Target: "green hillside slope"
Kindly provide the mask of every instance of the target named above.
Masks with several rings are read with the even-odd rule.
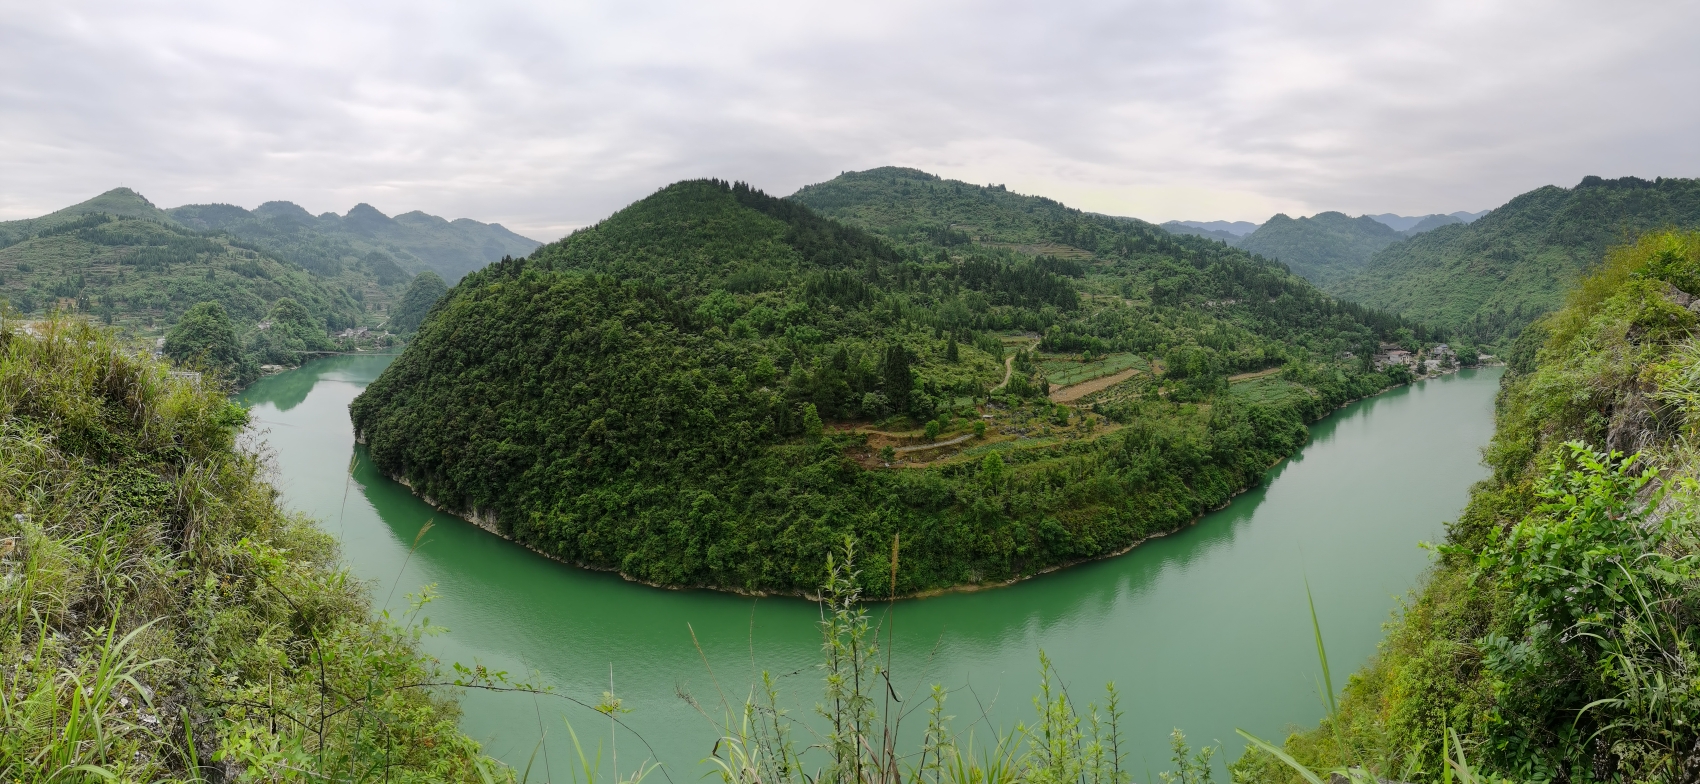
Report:
[[[792,592],[818,587],[827,554],[848,535],[883,548],[901,534],[898,592],[1008,580],[1063,563],[1107,554],[1187,522],[1244,487],[1305,439],[1304,422],[1391,382],[1342,352],[1362,350],[1404,328],[1394,320],[1331,299],[1277,266],[1199,238],[1174,238],[1151,224],[1086,215],[1051,201],[950,182],[908,170],[875,170],[806,189],[789,201],[714,180],[678,183],[524,259],[501,262],[465,277],[429,315],[404,353],[350,408],[355,427],[377,465],[432,501],[554,557],[660,584]],[[1231,374],[1274,366],[1292,395],[1226,396]],[[875,232],[820,216],[817,204],[879,229]],[[1093,387],[1049,388],[1082,380]]]
[[[1238,243],[1238,247],[1287,264],[1293,272],[1324,287],[1360,269],[1375,252],[1402,239],[1402,235],[1380,222],[1367,216],[1352,218],[1338,212],[1324,212],[1313,216],[1294,219],[1282,214],[1276,215]]]
[[[455,676],[415,648],[427,624],[415,611],[392,621],[372,613],[364,586],[340,569],[332,536],[282,506],[263,457],[241,445],[248,416],[218,388],[176,377],[107,331],[69,320],[36,324],[29,334],[10,318],[0,325],[0,606],[0,661],[6,662],[0,689],[0,780],[11,782],[322,781],[474,782],[513,779],[457,729],[458,708],[439,690]]]
[[[1589,177],[1570,190],[1550,185],[1521,195],[1473,223],[1443,226],[1382,250],[1361,271],[1328,287],[1332,293],[1418,320],[1457,328],[1484,343],[1508,339],[1537,317],[1558,307],[1566,290],[1614,244],[1630,240],[1642,232],[1670,227],[1685,228],[1700,226],[1700,180],[1663,178],[1651,181],[1630,177],[1613,180]]]
[[[1694,436],[1700,426],[1700,289],[1700,233],[1657,233],[1612,254],[1572,291],[1564,308],[1535,322],[1519,336],[1497,401],[1496,432],[1484,454],[1493,476],[1476,487],[1462,516],[1450,525],[1436,565],[1390,631],[1374,660],[1350,681],[1336,713],[1317,728],[1286,739],[1286,751],[1314,769],[1364,765],[1375,777],[1439,782],[1442,750],[1453,732],[1478,768],[1516,781],[1687,782],[1700,778],[1700,673],[1695,654],[1700,644],[1700,494]],[[1240,763],[1238,781],[1303,781],[1271,757],[1255,753]]]
[[[394,263],[414,274],[430,269],[452,283],[471,271],[507,256],[523,256],[542,244],[512,232],[498,224],[486,224],[466,219],[448,220],[416,211],[390,218],[367,204],[358,204],[342,217],[329,212],[316,217],[291,202],[273,201],[250,211],[227,204],[189,205],[166,210],[172,218],[194,229],[221,231],[256,244],[278,256],[321,274],[334,275],[343,267],[362,262],[376,266]]]

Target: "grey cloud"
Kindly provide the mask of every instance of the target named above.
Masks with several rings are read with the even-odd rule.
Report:
[[[320,212],[367,201],[392,214],[412,209],[496,221],[547,240],[683,176],[737,177],[780,194],[845,170],[894,163],[1055,196],[1086,207],[1150,218],[1264,219],[1271,211],[1440,212],[1488,207],[1542,183],[1572,184],[1584,174],[1694,176],[1700,111],[1685,95],[1700,73],[1691,39],[1700,10],[1690,4],[1426,2],[840,3],[184,3],[162,9],[115,3],[0,3],[0,218],[39,214],[123,183],[162,203],[288,199]]]

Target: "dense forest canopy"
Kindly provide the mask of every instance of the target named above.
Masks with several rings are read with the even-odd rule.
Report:
[[[1280,266],[1203,239],[1178,238],[1142,222],[1088,215],[1053,202],[901,170],[878,170],[838,178],[784,200],[720,180],[680,182],[525,258],[508,259],[465,277],[432,311],[405,352],[351,407],[356,430],[379,466],[434,501],[556,557],[656,583],[770,591],[809,590],[820,583],[827,553],[848,534],[874,543],[902,539],[901,592],[1015,578],[1058,563],[1102,555],[1183,524],[1245,486],[1305,440],[1304,422],[1391,382],[1365,362],[1380,340],[1414,339],[1410,324],[1325,296]],[[1230,375],[1268,368],[1281,373],[1235,384]],[[1104,388],[1070,399],[1084,379]]]

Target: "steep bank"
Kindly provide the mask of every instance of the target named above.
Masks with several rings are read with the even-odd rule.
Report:
[[[1288,752],[1313,768],[1366,764],[1380,775],[1438,780],[1442,738],[1455,731],[1477,766],[1521,780],[1693,781],[1700,773],[1700,682],[1693,652],[1700,646],[1700,535],[1693,436],[1700,419],[1700,316],[1692,292],[1700,291],[1700,234],[1655,234],[1608,255],[1602,268],[1579,283],[1564,308],[1532,325],[1518,340],[1498,399],[1495,437],[1485,454],[1494,476],[1476,488],[1466,513],[1450,526],[1440,559],[1385,640],[1373,664],[1352,678],[1336,716],[1285,741]],[[1300,780],[1268,757],[1253,754],[1239,764],[1248,780]]]

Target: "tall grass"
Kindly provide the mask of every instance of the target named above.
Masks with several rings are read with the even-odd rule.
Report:
[[[718,718],[697,705],[721,733],[708,760],[724,784],[1016,784],[1132,784],[1133,778],[1126,766],[1123,705],[1113,683],[1106,686],[1104,703],[1078,704],[1043,651],[1039,658],[1039,686],[1032,721],[1019,724],[1008,734],[977,735],[953,730],[957,718],[948,712],[949,691],[935,684],[922,699],[904,698],[893,678],[889,654],[882,654],[881,633],[891,634],[893,605],[887,605],[884,620],[876,624],[860,594],[854,541],[847,539],[840,554],[829,557],[821,601],[821,700],[814,705],[815,722],[793,716],[785,707],[774,677],[767,671],[736,706],[721,695]],[[1210,784],[1214,748],[1194,754],[1178,729],[1172,736],[1175,770],[1161,775],[1164,783]],[[904,723],[921,723],[918,740],[908,740]],[[972,729],[991,726],[983,712],[968,724]]]
[[[159,363],[85,323],[49,320],[28,336],[0,319],[0,782],[265,780],[276,781],[478,781],[480,767],[504,777],[455,726],[456,709],[436,692],[450,682],[415,647],[430,625],[416,613],[395,623],[371,614],[361,588],[337,567],[334,545],[307,520],[281,511],[261,458],[237,444],[246,416],[218,386],[174,377]]]

